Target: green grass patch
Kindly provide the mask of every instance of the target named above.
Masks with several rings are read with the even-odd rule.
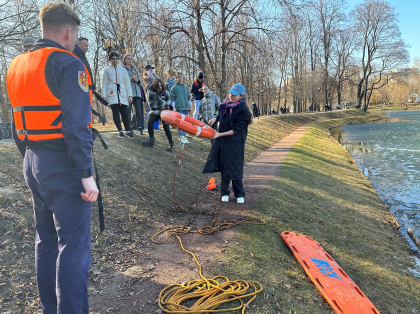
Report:
[[[242,226],[234,241],[219,258],[223,263],[214,265],[211,270],[211,274],[222,274],[233,279],[255,280],[263,284],[265,290],[257,298],[249,313],[312,313],[317,314],[334,312],[307,276],[303,269],[280,237],[280,233],[287,230],[305,234],[319,242],[341,266],[369,298],[381,313],[420,313],[420,280],[406,271],[414,266],[414,261],[409,252],[409,246],[400,235],[395,220],[375,192],[367,178],[360,172],[349,153],[329,134],[328,129],[347,124],[364,123],[371,121],[372,117],[358,117],[356,118],[313,123],[298,143],[294,146],[281,167],[276,181],[257,202],[253,208],[253,214],[266,220],[267,226]]]

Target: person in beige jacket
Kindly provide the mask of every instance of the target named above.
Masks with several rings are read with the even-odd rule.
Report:
[[[109,56],[110,66],[105,69],[102,80],[102,94],[104,99],[110,104],[113,114],[113,120],[119,132],[119,137],[124,139],[124,133],[122,130],[120,116],[121,115],[126,134],[129,138],[134,138],[130,128],[128,116],[128,107],[132,100],[133,95],[130,80],[126,71],[119,63],[119,55],[115,52],[111,52]]]

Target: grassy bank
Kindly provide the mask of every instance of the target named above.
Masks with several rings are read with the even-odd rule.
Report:
[[[91,277],[90,290],[100,290],[108,276],[116,272],[120,273],[135,265],[147,266],[153,253],[150,248],[150,236],[169,225],[179,223],[188,218],[187,214],[170,212],[159,206],[142,202],[138,194],[127,185],[127,181],[135,181],[161,192],[171,195],[174,168],[176,163],[176,153],[166,152],[167,142],[164,132],[155,132],[157,145],[152,149],[143,148],[139,143],[146,140],[146,136],[135,136],[134,140],[117,138],[116,132],[102,135],[110,148],[106,151],[101,148],[99,141],[95,142],[95,154],[102,179],[107,233],[103,235],[98,234],[97,210],[94,206],[92,225],[92,269],[97,269],[102,273]],[[32,204],[29,191],[23,178],[22,169],[23,161],[13,143],[2,143],[0,150],[0,312],[8,311],[12,313],[36,313],[39,308],[34,269],[34,231]],[[281,183],[286,186],[272,186],[273,193],[280,189],[279,198],[265,198],[262,215],[269,217],[269,225],[260,229],[243,229],[240,238],[247,253],[242,255],[237,250],[238,259],[234,265],[242,271],[249,271],[248,278],[257,280],[256,276],[265,277],[269,274],[293,272],[299,279],[299,283],[305,283],[301,270],[293,263],[273,227],[299,230],[292,218],[303,216],[291,206],[298,206],[309,215],[316,215],[316,224],[329,224],[322,216],[305,209],[299,195],[305,195],[319,190],[301,186],[292,179]],[[246,161],[250,160],[301,125],[322,120],[356,117],[362,121],[376,119],[380,116],[367,116],[357,109],[325,113],[275,116],[255,120],[249,131],[249,136],[246,147]],[[181,162],[184,168],[178,170],[176,194],[178,199],[188,208],[192,209],[197,201],[210,192],[205,189],[209,177],[201,174],[210,146],[210,140],[193,138],[184,149]],[[280,283],[263,281],[271,296],[271,290],[289,283]],[[308,181],[308,169],[302,167],[295,170],[296,178],[302,176]],[[305,156],[304,161],[313,160],[314,166],[324,158]],[[278,264],[281,258],[289,258],[289,263]],[[266,239],[258,233],[270,235],[262,246],[260,241]],[[254,269],[261,262],[266,269]],[[329,160],[333,165],[342,163],[341,159],[337,161]],[[162,202],[171,205],[165,198],[158,197]],[[249,261],[250,253],[254,254],[255,261]],[[95,311],[103,313],[104,309],[95,307]],[[354,170],[354,165],[346,164],[347,168]],[[277,298],[273,304],[284,304]],[[177,143],[177,132],[173,131],[174,139]],[[318,301],[322,302],[318,294],[313,294]],[[323,126],[318,132],[324,137]],[[259,297],[259,304],[265,304],[264,300]],[[273,301],[268,298],[267,309]],[[116,295],[108,299],[118,300]],[[334,209],[332,201],[328,208]],[[286,211],[291,217],[283,216]],[[258,310],[253,313],[265,313]]]
[[[279,176],[269,192],[258,201],[254,208],[254,214],[267,220],[267,225],[242,227],[236,236],[237,244],[229,246],[226,254],[221,255],[222,265],[213,267],[213,273],[220,273],[233,278],[251,279],[261,282],[265,288],[264,295],[257,298],[251,313],[309,313],[314,314],[335,313],[313,285],[279,235],[283,231],[287,230],[305,234],[317,240],[343,268],[383,314],[410,313],[420,313],[420,280],[409,274],[406,270],[414,267],[407,245],[398,232],[396,222],[371,186],[367,178],[363,176],[346,150],[330,136],[328,129],[346,124],[365,123],[370,117],[356,118],[313,123],[300,141],[293,147],[286,160],[280,168]]]

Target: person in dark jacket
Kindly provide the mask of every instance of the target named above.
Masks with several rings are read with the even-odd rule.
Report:
[[[88,39],[83,37],[79,37],[77,40],[76,45],[75,45],[72,53],[78,57],[84,64],[86,66],[90,76],[93,81],[92,71],[86,56],[86,52],[87,52],[89,48],[89,44]]]
[[[201,101],[204,97],[204,92],[203,88],[204,86],[203,73],[199,72],[198,76],[195,79],[190,92],[193,94],[193,97],[195,101],[195,109],[194,116],[193,114],[194,119],[198,119],[199,109]]]
[[[252,105],[253,116],[256,117],[258,117],[259,116],[258,109],[257,105],[254,103]]]
[[[98,101],[107,107],[108,103],[96,92],[96,87],[94,83],[94,79],[92,75],[92,71],[89,63],[86,56],[86,52],[87,52],[89,48],[89,44],[88,39],[83,37],[79,37],[77,40],[76,44],[73,49],[73,54],[81,60],[86,67],[91,78],[92,82],[92,92],[95,96]]]
[[[219,121],[219,130],[213,138],[215,140],[212,146],[204,168],[203,173],[221,172],[221,186],[222,202],[228,202],[230,192],[228,188],[231,180],[234,193],[238,203],[244,203],[245,192],[242,183],[244,163],[245,144],[248,130],[248,125],[252,122],[252,118],[244,99],[245,91],[244,85],[236,84],[228,91],[230,93],[229,97],[224,100],[220,106],[218,116],[209,121],[209,126]]]
[[[146,147],[153,147],[155,142],[154,135],[154,123],[160,119],[160,113],[164,110],[169,110],[171,105],[171,100],[170,95],[166,88],[165,89],[165,84],[162,79],[156,78],[152,83],[148,93],[148,104],[150,108],[148,123],[148,130],[150,138],[148,141],[142,142],[142,145]],[[166,135],[168,139],[170,145],[167,149],[167,151],[173,151],[173,144],[172,135],[169,128],[168,124],[164,123],[163,126]]]

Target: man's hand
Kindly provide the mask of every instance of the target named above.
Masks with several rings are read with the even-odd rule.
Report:
[[[215,122],[216,120],[216,118],[214,118],[208,121],[208,125],[212,126]]]
[[[82,178],[82,183],[85,190],[85,193],[81,192],[81,197],[84,201],[95,202],[99,193],[98,189],[94,180],[92,175],[92,177],[86,178]]]
[[[134,98],[130,96],[128,97],[129,103],[132,103],[133,99]]]
[[[136,73],[132,73],[132,77],[133,81],[137,82],[140,80],[136,77]]]
[[[107,97],[103,97],[103,99],[107,102],[108,102]]]

